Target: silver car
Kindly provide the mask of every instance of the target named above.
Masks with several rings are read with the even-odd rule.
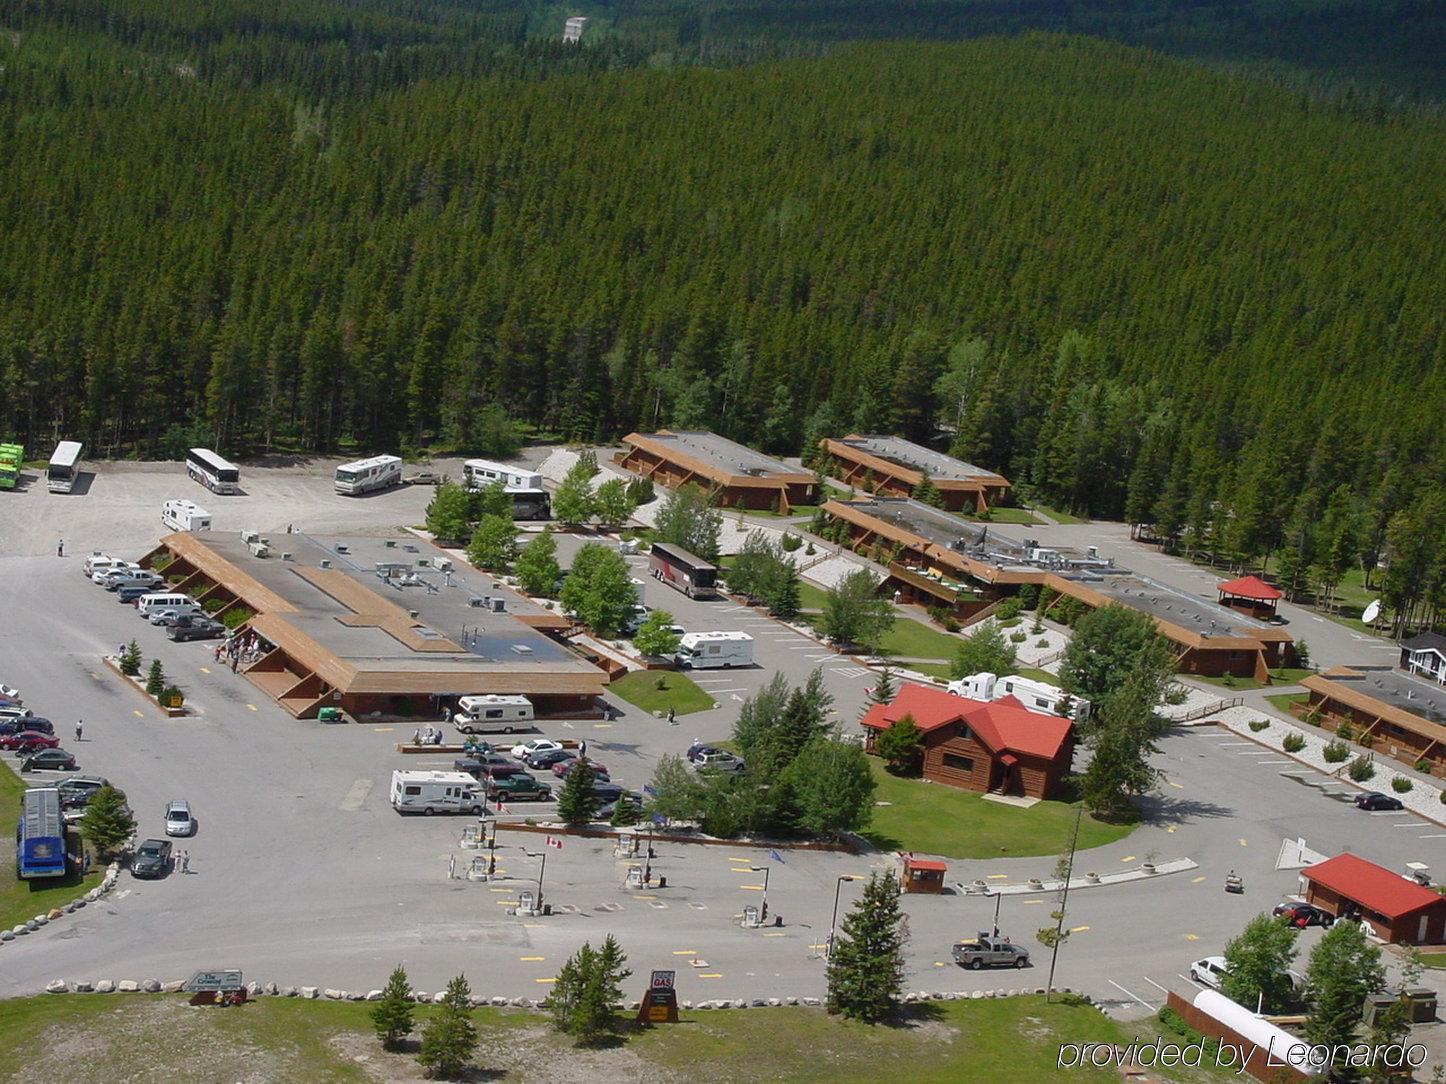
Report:
[[[180,800],[175,800],[167,804],[164,817],[165,833],[169,836],[189,836],[195,831],[195,822],[188,803]]]

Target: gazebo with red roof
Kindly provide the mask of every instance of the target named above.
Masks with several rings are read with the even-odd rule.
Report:
[[[1414,880],[1350,853],[1343,853],[1301,871],[1306,901],[1339,917],[1356,916],[1368,924],[1380,938],[1390,943],[1436,944],[1446,943],[1446,897],[1419,884]]]
[[[956,696],[941,689],[906,683],[890,704],[874,704],[860,721],[866,732],[866,749],[872,753],[876,735],[908,715],[923,734],[924,753],[922,775],[932,781],[976,791],[1045,799],[1058,790],[1071,767],[1074,745],[1073,721],[1030,711],[1011,696],[987,702]]]
[[[1276,588],[1257,576],[1248,575],[1218,585],[1219,601],[1221,605],[1247,613],[1259,619],[1269,619],[1276,615],[1278,603],[1283,594]]]

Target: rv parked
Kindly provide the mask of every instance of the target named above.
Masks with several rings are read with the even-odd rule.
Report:
[[[463,696],[458,701],[458,711],[452,721],[459,731],[466,734],[485,733],[500,733],[509,734],[519,729],[529,729],[535,717],[534,707],[526,696],[514,695],[487,694]]]
[[[681,637],[675,660],[679,666],[695,669],[706,669],[744,667],[753,665],[753,639],[748,633],[715,631],[700,633],[688,633]]]
[[[421,813],[428,816],[438,813],[465,813],[480,815],[485,811],[485,799],[475,778],[462,772],[410,770],[393,770],[390,802],[399,813]]]
[[[163,525],[174,531],[183,531],[187,532],[206,531],[211,529],[211,515],[192,501],[180,499],[174,499],[164,502],[161,518]]]
[[[335,492],[344,495],[359,495],[400,485],[402,481],[402,460],[393,455],[380,455],[344,464],[336,468],[334,479]]]

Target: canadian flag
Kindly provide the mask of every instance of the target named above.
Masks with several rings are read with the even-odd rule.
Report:
[[[563,840],[548,836],[545,839],[545,845],[552,848],[561,850],[563,847]]]

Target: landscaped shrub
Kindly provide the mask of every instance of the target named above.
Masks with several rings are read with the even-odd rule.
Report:
[[[1410,792],[1414,786],[1414,782],[1410,778],[1402,776],[1395,776],[1392,780],[1392,787],[1395,792],[1404,794]]]
[[[1047,648],[1049,645],[1049,640],[1046,638],[1041,638],[1036,642],[1036,646],[1040,648]]]
[[[1372,778],[1375,774],[1374,765],[1368,757],[1360,755],[1353,760],[1348,769],[1348,775],[1355,782],[1364,782]]]
[[[1342,741],[1336,740],[1328,743],[1322,748],[1322,756],[1329,763],[1339,763],[1345,761],[1350,755],[1348,745]]]
[[[1011,634],[1010,637],[1011,642],[1018,643],[1023,643],[1027,638],[1027,633],[1022,629]]]
[[[1034,610],[1038,606],[1040,594],[1040,588],[1038,584],[1026,584],[1020,587],[1017,597],[1023,609]]]
[[[145,686],[146,693],[156,698],[164,691],[166,683],[161,661],[153,658],[150,665]]]
[[[790,532],[784,534],[781,541],[782,549],[787,552],[793,552],[799,549],[802,544],[802,538]]]
[[[1358,741],[1361,746],[1368,749],[1372,747],[1375,740],[1375,736],[1369,733],[1362,733]]]
[[[808,556],[812,556],[816,554],[816,550],[812,542],[810,540],[805,547],[804,553]]]
[[[946,631],[952,633],[958,632],[961,628],[960,622],[951,615],[947,615],[943,620],[942,624]]]
[[[1298,752],[1304,748],[1305,744],[1305,737],[1298,732],[1292,730],[1283,740],[1282,744],[1283,748],[1286,752],[1293,753]]]
[[[213,615],[225,606],[228,601],[227,599],[216,595],[211,595],[201,602],[202,607],[205,612]]]
[[[179,584],[187,578],[187,574],[183,572],[177,572],[165,577],[165,583],[173,586]]]
[[[1001,622],[1014,620],[1018,617],[1024,606],[1018,597],[1011,597],[1003,600],[997,606],[995,613],[996,619]]]
[[[941,605],[935,605],[927,608],[927,615],[934,621],[942,625],[950,615],[948,608]]]
[[[1423,758],[1417,761],[1414,766],[1416,770],[1428,773],[1431,771],[1431,763],[1427,760]]]
[[[1170,686],[1166,691],[1164,695],[1164,701],[1167,705],[1174,706],[1178,706],[1184,703],[1188,699],[1189,691],[1187,688],[1181,685],[1176,684]]]
[[[224,613],[220,619],[224,626],[228,629],[234,630],[253,616],[254,612],[243,604],[237,603]]]
[[[1343,721],[1337,727],[1335,732],[1337,737],[1345,741],[1350,741],[1354,736],[1354,730],[1349,723]]]
[[[1253,720],[1248,723],[1249,729],[1253,732],[1258,733],[1267,729],[1270,725],[1269,721],[1263,720]]]
[[[155,556],[150,563],[150,570],[159,573],[171,564],[174,559],[169,552],[163,552]]]

